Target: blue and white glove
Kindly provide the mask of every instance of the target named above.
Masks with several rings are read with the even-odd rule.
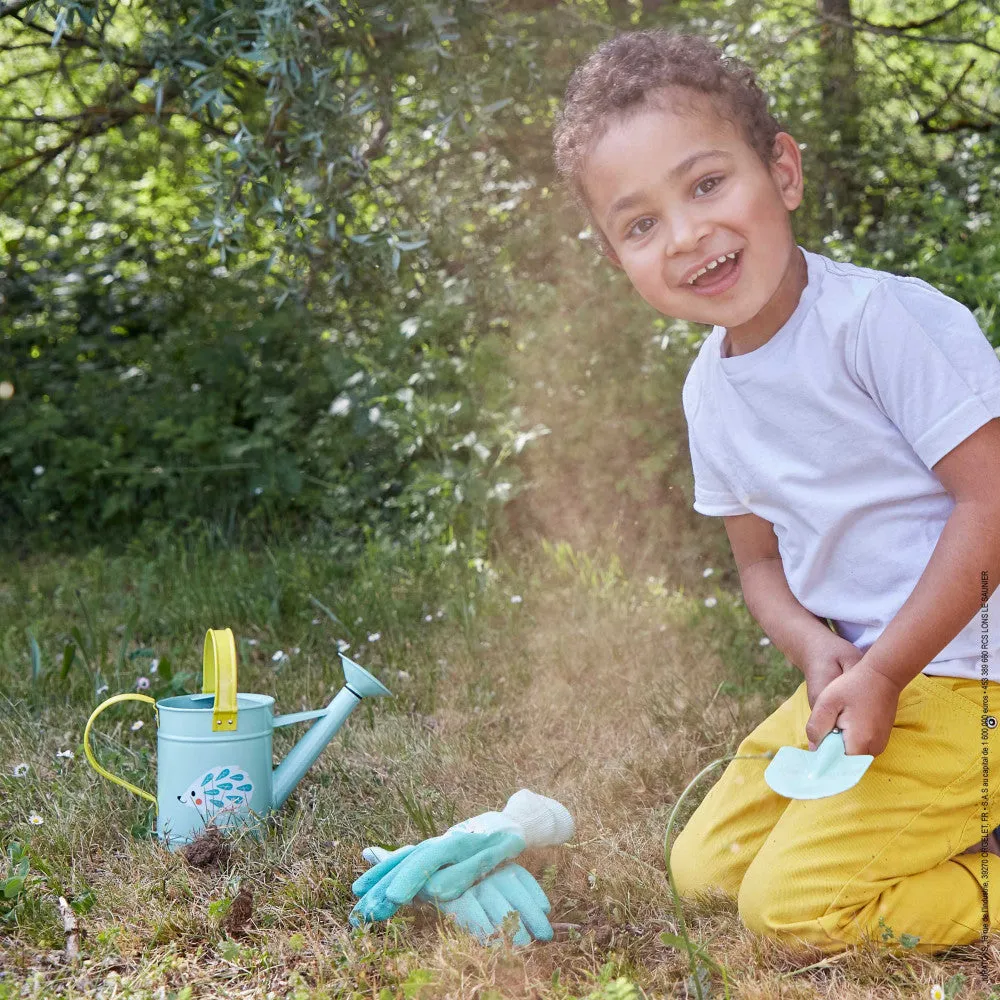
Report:
[[[440,836],[398,850],[356,880],[351,889],[359,899],[351,914],[351,922],[386,920],[423,890],[428,899],[436,903],[455,899],[501,864],[515,857],[528,847],[556,846],[571,839],[574,832],[573,820],[566,808],[553,799],[522,789],[512,795],[501,812],[489,812],[457,824]]]
[[[526,946],[533,940],[550,941],[554,932],[546,917],[551,907],[544,892],[533,877],[521,865],[509,864],[496,870],[454,900],[434,902],[424,889],[417,893],[415,900],[433,903],[440,912],[453,917],[457,926],[474,935],[483,945],[497,940],[503,920],[511,913],[518,914],[518,928],[513,938],[514,946]],[[368,847],[361,854],[370,864],[378,864],[396,854],[377,847]]]

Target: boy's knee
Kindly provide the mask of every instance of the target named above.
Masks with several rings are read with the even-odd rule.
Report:
[[[676,837],[670,853],[670,866],[678,893],[683,897],[713,890],[722,890],[735,898],[738,882],[733,885],[733,879],[726,867],[720,865],[714,860],[711,845],[694,835],[688,826]]]

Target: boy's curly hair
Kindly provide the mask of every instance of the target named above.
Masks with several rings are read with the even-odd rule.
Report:
[[[774,140],[781,127],[768,108],[767,96],[758,85],[754,71],[739,59],[724,56],[715,45],[697,36],[671,33],[659,28],[623,33],[601,44],[571,75],[562,106],[556,116],[553,138],[556,170],[569,186],[572,195],[585,214],[591,215],[582,181],[584,159],[614,121],[646,107],[654,93],[668,87],[682,87],[709,96],[721,116],[734,123],[766,165],[773,159]],[[606,249],[601,228],[596,226],[602,250]]]

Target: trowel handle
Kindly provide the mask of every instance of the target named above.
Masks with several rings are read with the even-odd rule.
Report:
[[[89,742],[89,737],[92,726],[97,717],[106,709],[112,705],[123,701],[132,700],[147,702],[153,705],[155,710],[156,702],[152,697],[134,693],[127,693],[114,696],[106,700],[93,711],[86,725],[84,735],[84,748],[87,759],[90,764],[97,772],[111,781],[152,802],[155,811],[157,807],[157,800],[155,796],[115,775],[104,768],[97,762]]]

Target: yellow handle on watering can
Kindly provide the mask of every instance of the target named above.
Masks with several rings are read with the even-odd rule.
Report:
[[[203,693],[215,693],[212,727],[213,731],[235,731],[237,723],[237,662],[235,640],[231,629],[208,629],[205,639],[203,658]]]
[[[152,802],[155,811],[157,807],[157,800],[155,796],[115,775],[104,768],[97,762],[89,742],[90,731],[95,720],[105,709],[116,703],[128,700],[136,700],[151,703],[156,708],[156,700],[149,696],[133,693],[127,693],[114,696],[106,700],[93,711],[86,725],[84,735],[84,747],[87,760],[96,771],[111,781]]]

